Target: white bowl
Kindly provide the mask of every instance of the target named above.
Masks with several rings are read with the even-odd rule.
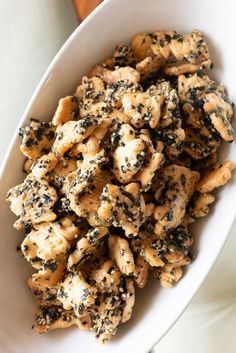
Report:
[[[123,352],[146,353],[167,332],[189,303],[201,284],[222,248],[235,216],[236,211],[235,207],[236,185],[233,180],[225,187],[217,193],[217,202],[211,214],[194,227],[196,260],[189,266],[182,280],[172,289],[163,289],[153,280],[142,290],[138,291],[133,317],[128,323],[121,326],[117,335],[107,346],[101,347],[95,341],[91,333],[79,331],[75,328],[55,331],[39,337],[31,328],[36,307],[26,282],[31,270],[29,265],[14,250],[20,243],[24,235],[11,228],[15,218],[4,200],[7,190],[14,185],[21,182],[23,178],[22,170],[23,157],[19,150],[19,143],[16,132],[6,158],[1,178],[0,222],[1,226],[0,249],[0,353],[45,353],[84,352],[88,353],[111,352]],[[197,28],[204,32],[211,50],[211,54],[215,67],[213,73],[215,78],[222,81],[228,89],[232,100],[236,101],[235,79],[236,75],[235,54],[236,33],[235,28],[235,11],[234,0],[228,0],[223,5],[221,0],[176,0],[107,0],[84,21],[64,45],[55,58],[41,81],[20,122],[20,126],[25,124],[31,116],[44,121],[50,119],[57,105],[59,98],[73,92],[81,77],[96,63],[107,57],[117,43],[125,43],[136,33],[140,31],[152,32],[161,29],[174,29],[185,32]],[[235,143],[223,148],[222,159],[227,157],[236,162]]]

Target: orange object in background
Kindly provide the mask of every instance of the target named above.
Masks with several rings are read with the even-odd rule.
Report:
[[[101,0],[74,0],[74,5],[76,9],[77,15],[80,21],[82,22],[90,13],[91,12],[103,1]]]

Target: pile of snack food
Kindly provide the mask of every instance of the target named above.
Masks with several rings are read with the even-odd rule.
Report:
[[[27,175],[23,183],[9,190],[7,200],[11,202],[11,210],[19,217],[13,226],[20,230],[25,230],[26,235],[21,246],[22,254],[36,270],[28,282],[39,306],[39,311],[35,323],[36,330],[41,333],[53,329],[76,325],[82,329],[93,330],[100,343],[105,343],[114,335],[119,324],[130,320],[135,300],[135,287],[144,288],[150,271],[164,287],[170,287],[182,277],[183,268],[193,260],[192,250],[193,236],[188,232],[189,224],[208,214],[210,205],[215,201],[214,190],[228,182],[234,167],[229,160],[219,163],[217,151],[223,141],[233,142],[233,132],[231,124],[233,107],[222,84],[212,81],[206,73],[212,66],[207,46],[201,33],[197,31],[184,35],[169,31],[150,34],[137,34],[129,45],[118,45],[111,57],[95,67],[82,81],[73,95],[61,99],[51,122],[41,122],[32,118],[29,125],[20,129],[21,151],[27,157],[23,169]]]

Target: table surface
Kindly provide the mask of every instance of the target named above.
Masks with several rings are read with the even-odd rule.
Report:
[[[77,26],[77,20],[71,0],[0,0],[0,75],[1,79],[0,92],[1,99],[0,104],[0,117],[2,125],[0,143],[0,164],[1,164],[17,124],[39,80],[50,62],[63,43]],[[236,337],[234,333],[236,325],[236,263],[235,259],[236,239],[236,223],[232,229],[224,249],[201,288],[188,308],[179,320],[153,351],[157,353],[172,353],[177,351],[183,353],[223,353],[236,353]]]

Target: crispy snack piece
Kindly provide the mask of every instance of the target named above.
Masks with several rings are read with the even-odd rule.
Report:
[[[190,258],[192,257],[191,252],[191,247],[193,243],[193,238],[189,232],[188,229],[188,224],[185,219],[184,219],[183,223],[165,235],[164,248],[164,255],[167,259],[169,262],[172,253],[177,253],[187,257]],[[174,257],[175,259],[175,255],[173,255]]]
[[[41,179],[43,178],[55,168],[58,162],[58,158],[51,152],[47,153],[49,154],[44,155],[38,159],[36,160],[31,169],[32,169],[32,173],[35,177],[37,179]]]
[[[164,287],[169,288],[173,286],[173,284],[174,284],[179,281],[182,276],[183,272],[181,267],[175,267],[171,265],[165,265],[163,271],[160,270],[162,269],[156,268],[153,270],[154,276],[160,280],[160,284]]]
[[[144,131],[140,134],[140,138],[146,143],[146,157],[144,162],[139,172],[135,175],[133,180],[136,181],[140,181],[142,191],[148,191],[151,185],[152,181],[153,178],[156,171],[161,168],[164,163],[165,159],[163,154],[159,152],[154,149],[153,144],[149,136]]]
[[[158,127],[156,131],[157,136],[164,142],[163,151],[171,161],[175,159],[182,153],[184,144],[185,136],[185,132],[182,126],[182,120],[179,107],[179,100],[176,89],[172,87],[170,83],[160,78],[155,85],[151,85],[148,89],[149,94],[154,97],[157,97],[161,104],[161,116]]]
[[[138,128],[142,127],[145,123],[149,124],[151,128],[157,127],[160,118],[161,112],[161,107],[162,99],[158,100],[158,96],[152,97],[147,93],[138,92],[136,93],[127,93],[123,96],[122,101],[123,110],[126,115],[130,118],[131,124]]]
[[[201,160],[208,157],[209,156],[216,151],[220,144],[220,142],[211,138],[209,139],[211,140],[205,139],[203,139],[203,137],[198,131],[191,128],[187,128],[186,127],[185,132],[184,151],[194,160]]]
[[[144,259],[150,266],[155,267],[161,267],[165,265],[164,261],[162,259],[161,252],[163,249],[163,242],[161,238],[157,238],[156,234],[152,234],[145,232],[139,232],[139,234],[137,238],[132,239],[132,246],[135,252],[136,252],[141,256],[144,258]]]
[[[148,34],[142,33],[138,33],[133,39],[131,45],[135,57],[138,62],[136,68],[140,73],[142,81],[160,69],[165,65],[166,61],[163,55],[158,51],[154,51],[152,43],[153,43],[153,36]]]
[[[98,291],[101,292],[118,293],[121,279],[121,274],[117,267],[116,267],[112,261],[107,259],[107,260],[103,261],[101,265],[97,268],[94,269],[91,274],[91,278],[95,281],[95,285]]]
[[[103,65],[108,68],[111,69],[115,69],[113,68],[118,66],[120,67],[133,65],[135,61],[134,56],[134,54],[132,49],[130,46],[122,45],[117,45],[111,57],[104,61]]]
[[[69,270],[73,270],[80,261],[85,257],[87,257],[94,252],[96,247],[97,247],[99,241],[108,234],[108,229],[105,227],[97,227],[93,229],[92,229],[83,237],[77,242],[76,247],[76,248],[73,253],[71,253],[68,259],[68,268]]]
[[[164,168],[162,176],[167,183],[167,191],[165,195],[165,199],[164,204],[155,208],[154,216],[157,221],[155,228],[155,232],[160,235],[173,228],[176,228],[182,221],[186,211],[186,207],[189,200],[193,194],[200,176],[198,172],[192,171],[190,169],[176,165],[171,165],[165,168]]]
[[[39,334],[45,333],[50,330],[57,329],[65,328],[73,326],[78,326],[79,329],[84,330],[91,330],[91,320],[89,315],[83,317],[79,317],[75,314],[74,310],[66,310],[61,307],[57,306],[51,306],[49,307],[45,307],[41,308],[36,317],[35,321],[35,325],[34,325],[36,332],[41,333]]]
[[[58,158],[57,161],[57,163],[50,176],[51,179],[53,184],[59,189],[62,189],[61,191],[63,192],[64,191],[62,188],[66,177],[71,173],[77,170],[77,160],[74,158],[65,159],[63,158]]]
[[[183,75],[179,75],[178,78],[178,95],[181,103],[183,104],[187,102],[193,104],[191,105],[196,106],[196,104],[194,105],[195,99],[200,104],[199,100],[200,100],[205,91],[206,87],[208,87],[212,84],[208,76],[204,74],[205,75],[200,75],[199,73],[195,73],[195,74],[187,76]]]
[[[174,253],[170,253],[165,256],[168,261],[168,262],[164,267],[160,268],[156,268],[153,270],[154,276],[160,280],[160,284],[164,287],[170,288],[171,287],[177,282],[179,281],[183,274],[182,266],[186,266],[187,265],[191,262],[189,257],[183,255],[176,252],[172,252]]]
[[[111,174],[107,171],[103,169],[104,164],[108,161],[104,153],[104,150],[100,150],[97,154],[92,153],[88,153],[84,159],[80,167],[76,171],[69,174],[65,180],[63,188],[65,191],[70,202],[70,207],[78,216],[82,217],[86,217],[93,227],[94,224],[93,219],[98,207],[100,203],[99,198],[105,185],[110,182],[111,178]]]
[[[209,60],[207,60],[200,64],[193,64],[189,63],[185,64],[186,63],[175,65],[177,64],[171,64],[167,65],[164,69],[165,74],[169,75],[170,76],[178,76],[182,74],[189,73],[194,73],[200,70],[210,69],[211,67],[211,61]]]
[[[53,259],[58,255],[62,253],[66,253],[70,248],[72,241],[79,236],[79,230],[73,222],[73,219],[70,217],[65,217],[56,222],[42,223],[40,225],[36,226],[36,230],[32,230],[26,237],[22,243],[21,248],[24,255],[27,260],[32,263],[32,266],[39,266],[34,261],[35,257],[40,261],[47,261]]]
[[[106,344],[111,338],[113,336],[116,334],[118,327],[121,321],[122,313],[121,309],[120,308],[116,308],[111,310],[102,308],[103,307],[99,307],[97,311],[98,311],[98,313],[92,316],[92,328],[95,332],[95,336],[100,344]]]
[[[148,277],[149,267],[150,267],[148,262],[145,260],[143,256],[139,255],[138,255],[135,262],[136,276],[134,279],[136,283],[139,288],[144,288],[144,287],[146,284]]]
[[[126,322],[131,318],[135,301],[135,292],[134,283],[132,279],[131,278],[127,278],[126,281],[126,292],[122,294],[122,298],[124,302],[121,320],[122,323]]]
[[[111,137],[112,145],[113,150],[114,148],[113,157],[113,172],[119,182],[123,183],[127,183],[131,181],[135,174],[137,174],[142,167],[145,160],[146,154],[146,142],[141,138],[135,136],[135,130],[128,124],[122,124],[119,129],[115,131]]]
[[[99,77],[93,77],[89,78],[86,76],[82,78],[82,84],[77,87],[75,94],[79,101],[79,117],[84,118],[88,115],[102,115],[106,110],[106,106],[104,103],[105,88],[104,83]]]
[[[67,256],[64,254],[59,254],[56,258],[50,261],[44,262],[43,265],[41,264],[37,272],[36,272],[29,278],[28,283],[29,288],[31,289],[39,306],[43,307],[53,305],[61,305],[57,298],[57,291],[59,283],[61,282],[65,274],[66,267],[67,261]]]
[[[180,61],[185,60],[185,62],[192,64],[201,64],[209,59],[209,51],[205,41],[201,32],[195,30],[190,34],[186,34],[182,36],[177,34],[174,34],[171,40],[170,45],[170,50],[176,59]]]
[[[15,222],[14,227],[18,229],[22,229],[25,227],[38,224],[42,222],[49,222],[55,220],[56,214],[52,210],[54,205],[57,200],[57,195],[55,189],[50,186],[45,180],[37,180],[32,173],[28,175],[23,183],[12,188],[8,192],[6,198],[7,201],[11,202],[11,210],[20,218]]]
[[[53,152],[58,156],[62,156],[74,145],[79,143],[83,141],[93,132],[96,127],[101,121],[95,117],[88,116],[78,121],[69,121],[65,123],[65,124],[58,128],[55,141],[52,147]]]
[[[192,217],[195,218],[205,217],[209,212],[209,207],[215,200],[215,196],[209,193],[205,193],[203,194],[198,194],[194,200],[193,204],[190,208],[190,210],[189,212]]]
[[[122,97],[127,93],[131,93],[142,92],[143,90],[140,84],[135,82],[128,81],[122,80],[123,81],[119,81],[112,84],[108,84],[107,87],[105,95],[105,100],[108,105],[107,109],[110,114],[111,106],[118,109],[121,108],[122,104]],[[130,118],[129,120],[126,122],[130,122]]]
[[[94,69],[90,72],[89,76],[91,77],[95,76],[100,78],[105,82],[108,84],[113,84],[120,81],[127,81],[135,83],[138,83],[140,80],[140,73],[136,70],[133,68],[129,66],[123,67],[118,68],[112,71],[100,65],[96,65]]]
[[[27,174],[30,174],[31,172],[31,167],[33,166],[34,162],[34,161],[28,158],[27,158],[24,163],[23,166],[23,172]]]
[[[106,118],[104,118],[100,125],[97,126],[94,130],[91,136],[87,139],[85,143],[80,143],[77,145],[77,149],[78,153],[82,153],[87,164],[90,163],[90,160],[94,158],[96,154],[101,154],[105,155],[105,153],[103,149],[102,148],[100,152],[100,145],[108,130],[111,124],[111,123],[110,119]]]
[[[227,160],[222,165],[217,168],[212,170],[207,173],[203,177],[200,181],[197,186],[197,190],[204,194],[213,191],[214,189],[224,185],[229,181],[231,177],[231,173],[235,167],[231,161]]]
[[[137,61],[140,61],[152,55],[154,53],[153,52],[151,48],[151,42],[152,44],[151,36],[147,34],[143,33],[139,33],[134,36],[131,43],[131,48],[133,49],[134,55]]]
[[[224,93],[218,92],[214,92],[206,93],[205,98],[205,102],[203,108],[204,110],[209,116],[213,125],[220,135],[221,135],[222,139],[228,142],[232,142],[233,140],[234,132],[230,122],[232,118],[233,114],[233,109],[231,104],[228,100]]]
[[[100,267],[92,272],[91,277],[94,279],[95,285],[98,291],[98,298],[99,302],[93,307],[91,309],[92,326],[99,343],[107,343],[116,332],[120,323],[129,320],[131,316],[135,299],[135,293],[132,279],[125,278],[116,267],[111,260],[107,260],[102,263]]]
[[[139,187],[138,183],[131,183],[127,185],[119,187],[119,186],[108,184],[104,188],[100,198],[101,200],[101,204],[98,209],[98,219],[107,226],[112,224],[117,227],[122,227],[124,230],[127,237],[133,237],[137,235],[139,228],[145,220],[145,203]]]
[[[211,61],[209,57],[209,50],[200,31],[195,30],[190,34],[180,35],[176,33],[171,37],[169,46],[170,52],[175,59],[177,61],[169,64],[164,68],[164,72],[168,75],[173,75],[177,76],[184,73],[191,73],[196,72],[201,69],[211,69]]]
[[[100,196],[103,190],[107,183],[111,182],[111,174],[107,171],[103,171],[100,173],[96,173],[96,177],[95,177],[94,181],[90,182],[88,186],[88,191],[79,193],[73,185],[73,179],[76,184],[76,173],[73,173],[73,175],[69,175],[68,178],[73,178],[69,180],[72,181],[72,186],[68,195],[68,198],[70,202],[70,206],[73,211],[78,215],[82,217],[86,217],[91,226],[101,225],[98,218],[96,214],[100,203]],[[91,194],[90,190],[94,191]],[[78,190],[80,189],[78,184]]]
[[[157,85],[152,85],[148,88],[147,92],[151,95],[149,96],[155,97],[160,103],[161,109],[161,113],[160,124],[162,127],[166,127],[170,125],[174,122],[180,123],[179,118],[179,112],[178,110],[179,100],[176,89],[173,88],[169,82],[163,79],[159,79],[156,84]]]
[[[59,126],[70,120],[75,120],[79,117],[79,113],[78,100],[76,96],[69,96],[59,99],[59,103],[55,113],[52,120],[52,124],[56,126]]]
[[[207,75],[200,76],[197,73],[188,77],[181,75],[178,78],[178,89],[181,103],[188,103],[192,106],[192,109],[202,110],[208,118],[214,128],[219,134],[224,141],[231,142],[233,139],[233,129],[230,123],[233,115],[233,109],[232,104],[227,96],[225,89],[222,84],[219,84],[212,80],[211,81]],[[202,125],[206,126],[207,121],[203,114],[200,116],[203,120]],[[185,111],[190,112],[191,107],[185,105]],[[196,119],[196,113],[192,120]]]
[[[31,123],[25,127],[20,128],[19,135],[22,141],[20,149],[23,154],[30,159],[34,160],[40,157],[45,153],[50,150],[53,143],[55,131],[55,127],[53,127],[51,123],[41,122],[35,119],[31,119]]]
[[[89,78],[85,75],[82,79],[82,84],[77,87],[76,92],[75,94],[79,101],[82,102],[89,100],[93,103],[96,103],[100,101],[103,101],[105,92],[105,88],[104,83],[99,77],[93,77]]]
[[[138,63],[137,62],[136,68],[139,72],[140,73],[140,77],[142,81],[146,79],[150,76],[155,73],[162,68],[163,68],[166,62],[164,58],[160,55],[153,54],[152,56],[149,56],[144,59]]]
[[[97,296],[97,292],[96,288],[92,286],[87,283],[84,276],[81,271],[76,271],[78,272],[69,273],[61,283],[58,290],[57,296],[58,300],[62,303],[64,309],[69,310],[73,308],[75,312],[78,317],[83,317],[84,309],[93,305],[95,301]]]
[[[177,35],[176,31],[168,31],[164,32],[162,31],[158,31],[154,33],[153,32],[152,36],[151,47],[152,50],[156,55],[161,54],[165,60],[168,60],[171,54],[170,43],[173,38]]]
[[[136,67],[141,69],[141,74],[145,77],[154,72],[157,71],[164,66],[164,74],[177,76],[183,73],[191,73],[196,72],[201,69],[207,69],[211,67],[211,62],[209,56],[209,50],[200,31],[195,30],[190,34],[185,34],[183,35],[179,34],[175,31],[157,32],[151,35],[142,33],[136,35],[133,39],[131,44],[136,60],[139,62]]]
[[[129,242],[127,240],[115,235],[111,235],[108,240],[109,254],[114,263],[115,263],[122,274],[129,276],[131,275],[134,276],[136,275],[134,259],[133,254],[129,246]]]

